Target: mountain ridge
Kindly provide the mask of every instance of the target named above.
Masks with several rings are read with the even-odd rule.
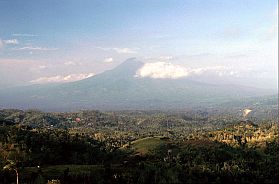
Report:
[[[18,87],[18,88],[0,91],[0,108],[10,107],[27,109],[25,108],[54,109],[80,109],[84,108],[88,109],[117,110],[122,110],[131,109],[135,110],[142,109],[182,109],[186,107],[206,106],[221,103],[252,97],[267,95],[271,95],[271,93],[264,90],[237,85],[220,85],[198,82],[188,78],[172,79],[155,79],[147,77],[135,77],[136,72],[145,64],[135,58],[130,58],[115,68],[94,76],[78,81],[68,83],[53,85],[45,85]]]

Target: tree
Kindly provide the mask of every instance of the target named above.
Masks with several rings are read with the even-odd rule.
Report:
[[[16,172],[16,183],[19,184],[19,174],[18,169],[15,162],[11,160],[7,160],[7,164],[2,168],[5,170],[12,170]]]

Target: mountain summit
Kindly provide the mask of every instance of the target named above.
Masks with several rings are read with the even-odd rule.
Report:
[[[177,109],[182,109],[187,107],[204,106],[223,103],[255,96],[266,95],[271,94],[265,91],[246,87],[227,85],[216,85],[199,82],[185,78],[177,79],[157,79],[146,77],[136,77],[136,72],[145,64],[134,57],[125,61],[114,69],[102,73],[86,79],[74,82],[54,85],[37,85],[13,88],[0,91],[0,108],[38,108],[43,110],[60,111],[84,109],[120,110],[131,109],[135,110],[140,109],[162,109],[166,110]]]
[[[115,68],[114,71],[128,73],[135,74],[135,73],[138,69],[144,65],[144,63],[140,61],[135,58],[131,58],[126,60],[125,61]]]

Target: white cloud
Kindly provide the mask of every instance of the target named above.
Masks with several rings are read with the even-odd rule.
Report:
[[[153,62],[160,62],[158,61],[163,62],[165,62],[177,59],[177,57],[169,55],[170,56],[166,56],[152,57],[146,57],[142,58],[146,61]]]
[[[215,73],[216,74],[220,77],[226,76],[230,76],[239,77],[239,72],[232,70],[216,70]]]
[[[80,80],[91,77],[95,75],[94,73],[80,73],[76,74],[62,75],[51,76],[49,77],[42,77],[29,81],[32,83],[40,84],[45,83],[56,83],[67,82],[71,82]]]
[[[105,58],[103,62],[106,63],[112,63],[114,61],[112,57],[108,58]]]
[[[217,66],[198,68],[187,68],[179,65],[175,65],[170,63],[164,62],[156,62],[154,63],[145,63],[144,66],[137,71],[135,77],[147,77],[161,79],[176,79],[184,77],[187,77],[195,75],[199,75],[210,72],[210,73],[221,77],[225,75],[228,76],[235,76],[239,73],[235,71],[233,71],[231,67]]]
[[[180,66],[169,63],[163,62],[156,62],[154,63],[147,63],[141,68],[136,72],[136,77],[141,77],[160,78],[166,78],[175,79],[189,76],[191,72],[191,70]]]
[[[4,47],[6,45],[17,45],[18,44],[18,40],[17,39],[3,40],[0,38],[0,49]]]
[[[117,53],[124,54],[132,54],[137,53],[136,49],[137,50],[139,49],[131,48],[113,48],[113,51],[114,49]]]
[[[26,47],[16,48],[13,50],[30,50],[45,51],[54,51],[59,49],[57,48],[52,48],[40,47],[36,47],[28,46]]]
[[[120,54],[134,54],[138,52],[136,51],[140,49],[137,48],[126,48],[128,47],[122,48],[116,48],[118,47],[112,48],[100,47],[96,47],[94,48],[100,49],[104,51],[114,51]]]
[[[96,46],[98,47],[94,47],[96,48],[104,51],[108,51],[112,50],[112,48],[100,47]]]
[[[167,61],[172,60],[176,57],[170,56],[160,56],[159,59],[162,60]]]
[[[19,37],[34,37],[39,36],[34,34],[18,33],[14,33],[16,34],[12,34],[12,36]]]
[[[7,44],[16,45],[18,44],[18,40],[16,39],[12,39],[8,40],[3,40],[4,44],[9,45]]]

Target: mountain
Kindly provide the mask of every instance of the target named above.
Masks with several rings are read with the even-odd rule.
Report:
[[[82,109],[120,110],[134,109],[153,109],[166,110],[208,106],[230,102],[236,100],[240,101],[247,98],[273,94],[266,90],[236,85],[219,85],[200,82],[188,78],[172,79],[163,79],[143,78],[135,76],[137,70],[145,64],[134,58],[127,60],[112,70],[106,71],[98,75],[82,80],[74,82],[61,84],[35,85],[6,89],[0,91],[0,108],[35,108],[52,111],[64,111]]]

